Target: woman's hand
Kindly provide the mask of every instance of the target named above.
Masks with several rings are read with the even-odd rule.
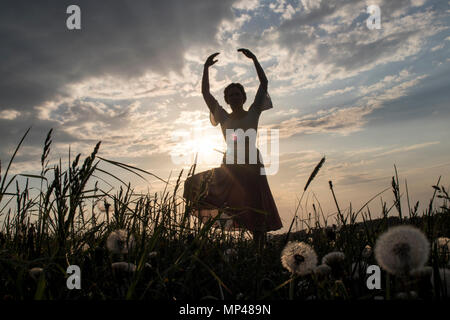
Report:
[[[246,57],[247,57],[253,60],[257,72],[261,87],[261,92],[263,92],[267,91],[267,84],[268,82],[264,72],[262,68],[255,55],[249,50],[244,48],[241,48],[236,51],[242,52]],[[260,91],[259,88],[258,91]]]
[[[242,48],[238,49],[237,51],[241,52],[247,57],[253,60],[257,58],[256,57],[250,50]]]
[[[219,60],[213,60],[216,56],[220,54],[218,51],[217,53],[215,53],[209,56],[206,61],[204,65],[207,68],[211,66],[217,62]]]

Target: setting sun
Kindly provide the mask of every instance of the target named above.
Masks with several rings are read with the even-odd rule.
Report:
[[[197,165],[214,166],[221,162],[222,157],[226,147],[222,137],[219,134],[210,132],[210,130],[194,129],[189,131],[177,131],[173,133],[173,140],[177,141],[175,145],[173,146],[171,154],[173,160],[177,160],[177,162],[187,167],[191,166],[194,162],[197,153]]]

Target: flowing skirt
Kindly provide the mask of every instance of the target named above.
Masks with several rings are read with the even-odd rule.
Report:
[[[220,214],[219,218],[216,223],[228,230],[246,229],[252,231],[271,231],[281,229],[282,223],[265,174],[259,173],[264,164],[228,164],[222,163],[220,167],[215,168],[195,174],[187,178],[184,184],[184,198],[190,201],[193,208],[193,213],[203,222]]]

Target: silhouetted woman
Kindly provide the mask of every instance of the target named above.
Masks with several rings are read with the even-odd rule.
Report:
[[[234,158],[232,162],[226,160],[232,146],[228,146],[220,167],[195,174],[187,178],[184,185],[184,198],[192,200],[201,193],[202,186],[208,181],[207,187],[195,209],[195,214],[204,221],[217,215],[220,209],[223,213],[221,218],[226,217],[230,218],[226,224],[227,229],[246,229],[252,232],[255,243],[260,250],[263,246],[266,232],[280,229],[282,225],[280,217],[265,175],[260,172],[264,165],[261,161],[259,150],[250,144],[249,140],[245,140],[245,164],[240,164],[237,160],[237,145],[238,139],[234,136]],[[238,83],[232,83],[225,88],[224,93],[225,102],[230,105],[232,112],[228,113],[210,93],[208,68],[218,61],[213,59],[220,53],[215,53],[208,57],[204,65],[202,84],[202,93],[205,101],[210,111],[210,121],[214,127],[220,123],[223,135],[226,141],[226,129],[241,129],[245,131],[251,129],[257,130],[259,117],[262,111],[272,108],[272,103],[267,91],[268,82],[264,72],[255,55],[249,49],[237,49],[247,57],[253,60],[258,76],[260,84],[254,101],[247,111],[243,110],[243,105],[246,101],[246,94],[243,86]],[[249,149],[257,152],[256,163],[249,161]]]

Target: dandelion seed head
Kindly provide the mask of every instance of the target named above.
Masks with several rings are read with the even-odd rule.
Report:
[[[299,265],[305,261],[305,259],[302,255],[298,254],[295,254],[294,256],[294,260],[296,265]]]
[[[392,274],[399,275],[407,275],[411,270],[423,267],[428,259],[429,253],[429,242],[423,232],[411,225],[402,225],[390,228],[377,239],[375,250],[375,257],[378,263],[383,269]]]
[[[401,242],[394,244],[394,245],[392,249],[393,253],[402,258],[404,258],[406,259],[410,253],[411,249],[409,244],[405,242]]]
[[[133,235],[127,236],[127,231],[122,229],[121,229],[114,231],[108,236],[106,245],[109,251],[116,254],[127,254],[129,250],[133,249],[134,243],[134,239]]]
[[[345,273],[344,268],[344,264],[345,256],[343,252],[338,251],[334,251],[327,254],[322,258],[322,264],[327,265],[331,268],[332,277],[339,278]]]
[[[317,256],[313,248],[307,244],[303,242],[295,241],[290,241],[285,247],[282,252],[281,256],[281,260],[283,267],[284,267],[293,274],[304,275],[311,273],[317,264]]]
[[[324,277],[331,273],[331,268],[330,266],[325,264],[322,264],[318,266],[314,269],[314,274],[318,275],[319,276]]]
[[[345,257],[344,253],[338,251],[334,251],[327,254],[322,258],[322,264],[325,264],[331,267],[333,267],[337,265],[341,265],[344,261]]]

